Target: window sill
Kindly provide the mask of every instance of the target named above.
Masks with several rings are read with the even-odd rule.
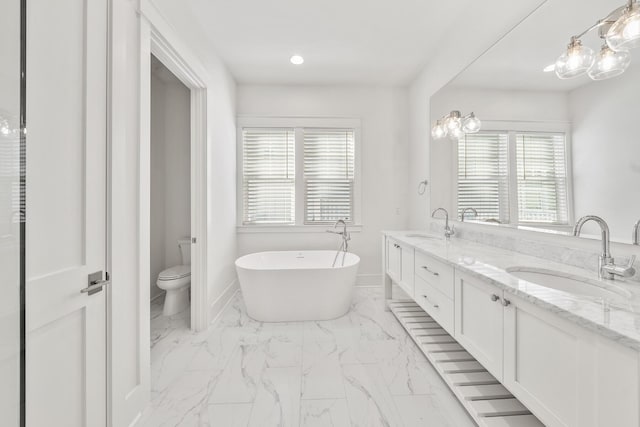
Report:
[[[267,225],[259,226],[237,226],[236,229],[238,234],[251,233],[323,233],[334,228],[330,223],[325,225],[292,225],[288,226],[276,225],[271,226]],[[363,225],[348,225],[347,230],[352,233],[358,233],[362,232]]]

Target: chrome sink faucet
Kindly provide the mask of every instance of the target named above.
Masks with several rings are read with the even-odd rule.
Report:
[[[449,215],[446,209],[442,208],[438,208],[433,211],[431,216],[432,218],[436,218],[435,214],[439,211],[440,211],[444,212],[445,216],[445,220],[444,235],[447,240],[450,239],[451,236],[455,234],[455,231],[453,226],[449,227]]]
[[[588,215],[579,219],[574,226],[573,233],[574,236],[578,237],[584,224],[590,221],[594,221],[601,227],[602,249],[602,253],[599,258],[598,274],[600,278],[604,279],[613,280],[616,276],[625,277],[629,277],[635,275],[635,269],[632,267],[635,260],[635,255],[630,258],[628,265],[624,266],[616,265],[610,251],[610,232],[607,223],[600,217],[592,215]]]
[[[468,212],[472,212],[474,214],[474,218],[476,218],[478,217],[478,213],[476,209],[472,207],[468,207],[464,209],[461,214],[461,222],[464,222],[466,213]]]

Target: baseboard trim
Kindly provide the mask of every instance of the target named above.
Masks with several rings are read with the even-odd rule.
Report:
[[[358,274],[356,280],[356,286],[361,287],[368,287],[379,286],[381,278],[380,274]]]
[[[210,304],[209,309],[209,318],[210,320],[209,325],[210,325],[216,322],[224,310],[231,301],[235,294],[239,291],[238,280],[234,279],[225,289],[219,297],[215,301]]]

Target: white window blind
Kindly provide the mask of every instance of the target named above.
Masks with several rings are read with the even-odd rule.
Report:
[[[509,186],[508,163],[508,132],[482,132],[475,134],[468,134],[458,142],[458,172],[457,195],[458,217],[465,208],[471,207],[477,209],[479,220],[497,220],[506,224],[509,220]]]
[[[350,223],[353,219],[354,171],[355,167],[354,150],[354,131],[350,129],[314,129],[304,128],[304,164],[305,224],[329,223],[341,219]]]
[[[242,132],[243,146],[242,160],[243,174],[243,224],[275,224],[286,225],[295,223],[295,133],[293,128],[244,128]]]
[[[568,224],[568,205],[567,176],[565,146],[565,135],[561,133],[541,133],[520,133],[516,135],[517,182],[518,200],[518,213],[520,222],[527,222],[561,224]]]

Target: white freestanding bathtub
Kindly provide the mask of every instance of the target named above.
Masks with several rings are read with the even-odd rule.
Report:
[[[335,267],[331,267],[337,251],[321,250],[319,251],[280,251],[255,253],[238,258],[235,263],[248,315],[258,321],[273,322],[316,320],[326,320],[339,317],[348,312],[351,304],[360,258],[352,253],[346,253],[343,267],[341,252]]]

